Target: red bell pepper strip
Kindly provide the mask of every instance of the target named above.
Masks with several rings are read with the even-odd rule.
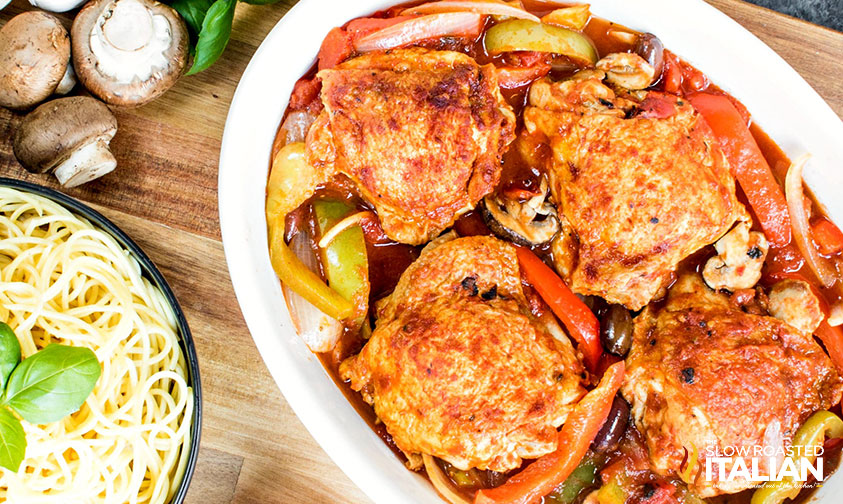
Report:
[[[835,366],[839,374],[843,374],[843,329],[840,327],[832,327],[824,320],[814,333],[822,342],[832,362]]]
[[[528,248],[517,246],[516,250],[520,265],[528,282],[532,285],[554,313],[562,322],[576,341],[583,354],[586,365],[591,372],[596,372],[602,351],[602,347],[599,336],[600,326],[599,321],[590,309],[567,287],[559,276]]]
[[[317,57],[318,61],[318,69],[320,70],[332,68],[342,62],[353,54],[354,48],[352,38],[346,30],[341,28],[333,28],[327,35],[323,41]]]
[[[821,218],[811,224],[813,239],[820,253],[826,255],[834,255],[843,251],[843,233],[837,226],[827,219]]]
[[[738,111],[727,96],[705,93],[696,93],[688,97],[689,101],[703,116],[715,135],[730,164],[731,170],[744,192],[767,238],[773,246],[782,247],[791,241],[791,224],[786,200],[781,188],[776,181],[758,146]]]
[[[575,407],[558,433],[558,445],[555,451],[540,458],[502,485],[496,488],[478,491],[475,495],[474,504],[531,504],[540,502],[542,497],[550,493],[572,473],[586,453],[610,412],[613,400],[623,381],[625,366],[622,361],[609,367],[596,388],[587,393]]]

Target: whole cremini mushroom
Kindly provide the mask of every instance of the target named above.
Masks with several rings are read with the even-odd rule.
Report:
[[[138,106],[157,98],[173,85],[183,73],[187,62],[188,48],[188,32],[185,23],[175,10],[166,5],[150,0],[94,0],[85,5],[75,18],[71,31],[73,62],[79,79],[88,90],[109,104],[124,106]]]
[[[54,93],[65,93],[73,87],[72,68],[69,64],[71,51],[71,45],[67,31],[56,17],[40,11],[30,11],[19,14],[8,21],[0,30],[0,106],[16,109],[24,109],[41,102]]]
[[[117,131],[117,120],[106,105],[90,97],[78,96],[57,99],[41,105],[26,116],[15,134],[13,145],[16,158],[29,172],[40,173],[52,171],[64,187],[74,187],[107,174],[116,168],[116,161],[109,148],[109,143]]]

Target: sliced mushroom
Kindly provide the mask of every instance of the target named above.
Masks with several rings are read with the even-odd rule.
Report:
[[[40,103],[54,93],[68,74],[71,46],[68,33],[56,17],[40,11],[28,11],[11,18],[0,30],[0,106],[16,109],[24,109]],[[61,91],[70,89],[63,85]]]
[[[53,171],[61,184],[66,187],[74,187],[109,173],[116,167],[116,161],[109,149],[109,143],[117,131],[117,121],[106,105],[90,97],[77,96],[57,99],[41,105],[25,117],[14,137],[14,153],[19,162],[30,172],[39,173]]]
[[[124,106],[139,106],[156,98],[172,87],[184,71],[187,61],[188,37],[187,27],[177,12],[168,6],[151,0],[94,0],[86,5],[75,18],[71,31],[73,41],[72,48],[73,62],[79,79],[88,90],[109,104]]]
[[[768,310],[771,315],[783,321],[806,334],[812,334],[820,324],[824,317],[820,302],[807,282],[793,279],[785,279],[773,285],[768,296]]]
[[[542,179],[539,195],[530,198],[523,202],[500,194],[490,195],[485,198],[483,215],[487,225],[496,235],[522,245],[539,245],[550,241],[559,232],[559,223],[556,217],[556,208],[547,200],[548,194],[546,181]]]
[[[703,277],[708,286],[715,290],[724,289],[734,292],[740,289],[747,289],[755,286],[761,276],[761,270],[769,248],[765,236],[760,232],[750,231],[750,226],[748,222],[739,222],[735,227],[714,244],[718,255],[708,260],[703,270]]]
[[[653,81],[655,70],[653,66],[636,53],[610,53],[596,63],[596,68],[605,72],[607,81],[612,84],[628,90],[639,90],[648,87]]]

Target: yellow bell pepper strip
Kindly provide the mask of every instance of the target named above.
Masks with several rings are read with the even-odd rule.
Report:
[[[820,411],[813,414],[797,431],[793,439],[792,446],[801,448],[818,446],[823,443],[826,437],[835,438],[843,436],[843,421],[836,415],[828,411]],[[766,483],[752,495],[751,504],[781,504],[784,500],[796,498],[801,489],[801,482],[795,481],[791,476],[786,476],[780,481],[771,481]],[[794,452],[794,461],[798,471],[805,452]],[[804,456],[812,464],[816,457],[812,456]]]
[[[285,145],[274,158],[267,186],[266,214],[268,226],[269,251],[272,266],[281,281],[298,294],[324,313],[338,320],[347,319],[355,314],[354,305],[334,290],[327,286],[323,280],[300,260],[284,241],[286,215],[304,202],[315,190],[318,177],[316,170],[306,162],[304,143],[298,142]]]
[[[542,17],[541,20],[544,23],[571,28],[579,31],[583,29],[591,16],[589,3],[556,9]]]
[[[554,313],[563,323],[573,338],[577,341],[579,350],[583,353],[586,365],[593,374],[598,368],[601,356],[603,352],[600,340],[600,324],[597,318],[589,308],[567,287],[559,276],[545,264],[528,248],[517,246],[516,253],[523,273],[528,282],[532,285]]]
[[[348,319],[356,314],[354,306],[337,292],[325,284],[322,279],[303,264],[284,241],[283,219],[279,219],[281,226],[280,230],[277,224],[272,226],[269,233],[270,243],[270,257],[273,268],[280,280],[298,294],[324,313],[338,320]]]
[[[540,458],[502,485],[492,489],[478,491],[475,495],[474,504],[531,504],[538,503],[571,475],[587,452],[593,440],[608,417],[615,396],[623,381],[625,366],[623,360],[609,367],[596,388],[587,393],[575,407],[558,433],[558,443],[555,451]]]
[[[706,93],[696,93],[688,97],[692,105],[705,119],[715,136],[729,162],[731,171],[739,183],[760,223],[766,237],[773,246],[780,247],[787,245],[791,238],[791,222],[785,195],[775,179],[769,166],[739,112],[728,97]]]
[[[267,186],[267,193],[266,210],[267,222],[271,222],[275,219],[285,219],[286,215],[301,205],[314,193],[320,178],[318,171],[307,162],[304,142],[294,142],[286,145],[280,149],[273,160]]]
[[[363,231],[359,223],[342,231],[320,250],[322,263],[329,286],[354,305],[353,323],[356,328],[362,326],[368,311],[368,302],[370,287],[366,244]],[[356,211],[353,207],[342,201],[322,199],[313,202],[312,206],[320,235],[324,236],[340,221]]]
[[[545,24],[523,19],[512,19],[497,24],[488,29],[485,35],[484,44],[488,54],[493,55],[515,51],[530,51],[552,53],[566,56],[575,61],[591,65],[595,64],[597,60],[597,53],[591,42],[582,34],[563,27]]]

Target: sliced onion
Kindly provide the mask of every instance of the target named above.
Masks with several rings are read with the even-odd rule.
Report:
[[[387,27],[360,38],[354,42],[355,50],[361,52],[390,49],[405,46],[413,43],[445,36],[459,36],[469,34],[479,34],[483,26],[484,16],[480,14],[467,12],[452,12],[421,16]]]
[[[811,269],[824,286],[829,287],[835,282],[835,275],[829,264],[820,256],[813,243],[809,221],[809,213],[805,203],[805,199],[802,186],[803,182],[802,172],[810,156],[806,153],[792,163],[787,173],[785,184],[785,194],[791,219],[794,241]]]
[[[503,16],[523,19],[527,19],[538,22],[541,20],[538,17],[516,6],[502,1],[490,0],[444,0],[430,2],[406,9],[401,12],[402,15],[425,14],[430,14],[450,12],[469,12],[486,15]]]
[[[375,214],[371,211],[362,211],[351,214],[339,221],[324,234],[318,243],[318,246],[323,249],[327,247],[337,236],[345,230],[358,224],[362,221],[375,218]]]
[[[327,315],[282,283],[282,287],[287,305],[293,322],[299,335],[313,352],[325,352],[333,350],[342,334],[343,326],[339,321]],[[314,272],[318,272],[318,260],[309,243],[310,239],[307,231],[300,231],[290,242],[290,247],[303,263]]]
[[[286,144],[297,142],[304,142],[310,127],[317,118],[314,114],[306,110],[299,110],[290,112],[280,128],[286,131]]]
[[[436,489],[445,500],[452,504],[471,504],[471,501],[454,488],[453,484],[431,455],[424,454],[422,455],[425,468],[431,482]]]

